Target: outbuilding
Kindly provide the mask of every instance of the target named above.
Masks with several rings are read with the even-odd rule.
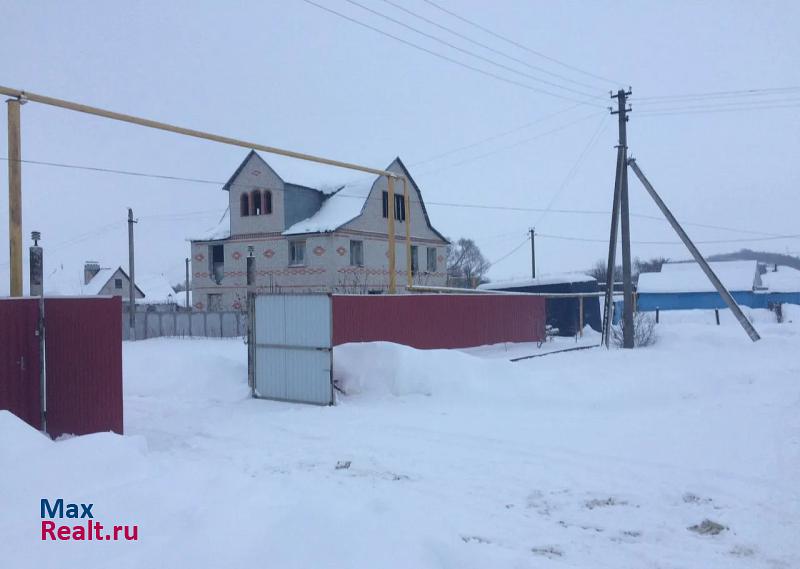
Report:
[[[499,281],[480,285],[479,290],[492,290],[496,291],[558,294],[599,293],[597,280],[589,275],[578,273],[568,273],[542,276],[538,278],[528,279]],[[581,297],[576,296],[571,297],[551,297],[546,299],[547,324],[558,329],[560,336],[575,336],[579,329]],[[599,296],[590,296],[582,298],[584,325],[589,325],[594,331],[602,331]]]

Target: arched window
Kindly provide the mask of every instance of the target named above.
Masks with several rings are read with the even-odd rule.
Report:
[[[249,196],[247,193],[243,193],[240,198],[240,216],[247,216],[250,214],[249,203]]]
[[[270,190],[265,190],[263,198],[263,214],[272,214],[272,194]]]
[[[261,192],[258,190],[254,190],[251,194],[251,215],[261,215],[262,211]]]

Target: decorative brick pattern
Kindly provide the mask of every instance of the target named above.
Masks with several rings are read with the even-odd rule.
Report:
[[[326,252],[325,248],[319,245],[313,249],[313,251],[314,255],[318,256],[322,256]]]
[[[272,249],[268,249],[264,251],[263,256],[267,258],[271,258],[275,255],[275,251]]]
[[[196,253],[198,254],[194,255],[194,259],[200,262],[204,260],[205,258],[205,256],[201,253]]]
[[[345,247],[341,246],[339,246],[336,250],[336,251],[339,256],[343,256],[345,255],[347,251]]]
[[[238,251],[234,251],[231,256],[233,259],[238,261],[242,256],[242,254]]]

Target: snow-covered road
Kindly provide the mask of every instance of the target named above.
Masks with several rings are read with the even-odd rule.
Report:
[[[584,350],[513,363],[496,358],[497,350],[421,351],[390,344],[347,345],[335,349],[335,374],[349,394],[335,407],[323,408],[248,399],[245,347],[239,340],[154,340],[125,344],[125,437],[103,433],[51,443],[6,413],[0,413],[0,542],[4,567],[77,567],[453,567],[800,567],[800,486],[800,313],[792,324],[773,324],[765,313],[753,313],[764,340],[753,345],[736,325],[713,326],[705,317],[666,318],[657,346],[639,350]],[[93,503],[96,519],[140,526],[138,542],[41,542],[39,500],[46,497]],[[717,535],[701,535],[687,528],[708,519],[728,528]]]

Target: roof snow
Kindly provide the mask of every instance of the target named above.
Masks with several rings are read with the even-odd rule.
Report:
[[[333,231],[357,217],[361,212],[374,184],[374,180],[351,183],[343,186],[324,201],[319,210],[309,218],[299,221],[281,233],[284,235],[290,235],[327,232]]]
[[[230,237],[230,211],[227,207],[219,222],[214,227],[210,228],[203,233],[196,236],[187,238],[190,241],[210,241],[226,239]]]
[[[761,275],[762,285],[766,287],[770,292],[800,292],[800,271],[791,267],[785,266],[778,266],[778,270],[774,271],[768,268],[766,273]]]
[[[715,288],[697,263],[666,263],[661,267],[661,272],[653,273],[640,273],[636,292],[643,293],[707,292],[714,292]],[[761,286],[758,269],[758,261],[725,261],[709,263],[710,267],[728,291],[751,291]]]
[[[152,274],[136,277],[135,285],[145,294],[144,298],[135,299],[137,304],[170,304],[174,303],[185,304],[185,301],[181,301],[179,294],[175,292],[165,276],[161,274]]]
[[[478,288],[482,290],[496,290],[510,288],[532,287],[565,283],[590,282],[597,280],[593,277],[582,273],[565,273],[561,274],[553,274],[545,275],[541,277],[524,279],[513,279],[493,282],[480,285]]]

